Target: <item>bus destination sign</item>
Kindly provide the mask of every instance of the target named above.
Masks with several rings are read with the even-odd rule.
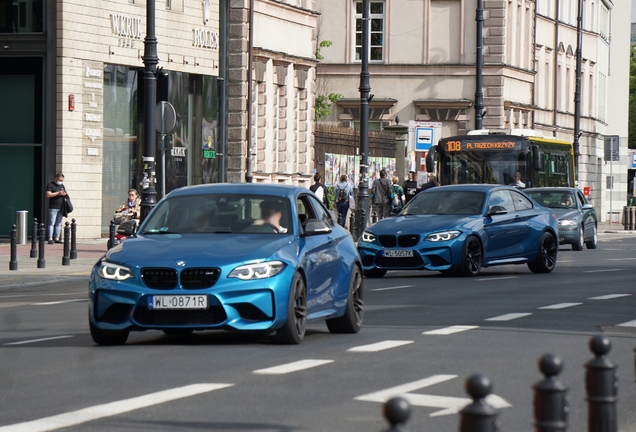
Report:
[[[512,141],[467,141],[446,141],[446,152],[456,152],[476,150],[477,151],[502,150],[521,150],[521,143]]]

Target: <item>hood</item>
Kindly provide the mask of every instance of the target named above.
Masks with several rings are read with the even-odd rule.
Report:
[[[259,259],[266,259],[283,247],[293,241],[293,235],[245,234],[164,234],[162,235],[146,235],[128,239],[123,242],[118,246],[108,251],[106,258],[110,261],[123,264],[144,266],[148,265],[173,267],[176,261],[181,260],[186,261],[189,267],[204,265],[222,266],[228,264]]]
[[[482,216],[444,215],[410,215],[406,216],[399,216],[382,219],[375,224],[366,229],[375,234],[395,234],[399,231],[405,234],[442,231],[459,227],[467,224],[474,223],[482,219]]]
[[[560,220],[564,220],[569,219],[576,220],[580,219],[580,212],[576,209],[561,209],[552,208],[548,209],[550,210],[556,214],[558,219]]]

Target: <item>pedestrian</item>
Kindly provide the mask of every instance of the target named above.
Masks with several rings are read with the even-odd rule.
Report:
[[[339,221],[340,225],[344,227],[346,224],[346,219],[349,208],[349,202],[353,195],[353,190],[351,186],[347,180],[347,175],[340,175],[340,182],[336,184],[334,191],[334,196],[335,206],[337,211],[339,215]]]
[[[517,171],[514,176],[514,181],[509,185],[514,186],[520,188],[525,188],[525,183],[521,181],[521,173],[518,171]]]
[[[395,176],[392,179],[393,184],[392,189],[394,196],[392,201],[391,210],[391,215],[396,215],[403,207],[405,203],[405,196],[403,188],[399,184],[399,177]]]
[[[372,194],[372,202],[376,208],[378,219],[379,220],[389,216],[393,192],[392,191],[392,183],[386,176],[386,170],[380,170],[380,178],[376,178],[373,183],[371,190]]]
[[[404,182],[403,187],[405,199],[405,204],[409,202],[416,195],[418,191],[416,176],[416,174],[414,171],[410,171],[408,175],[408,179]]]
[[[436,176],[434,175],[429,175],[428,177],[429,181],[423,185],[420,189],[418,193],[431,188],[438,186],[438,181]]]
[[[67,195],[66,189],[63,184],[64,176],[62,173],[57,173],[53,181],[48,184],[46,188],[46,195],[49,201],[48,241],[48,244],[61,243],[60,237],[63,214],[61,210],[63,205],[64,200]]]
[[[326,187],[322,183],[322,178],[320,174],[316,173],[314,176],[315,183],[310,188],[311,191],[315,193],[318,198],[323,202],[325,206],[329,209],[329,200],[327,191]]]

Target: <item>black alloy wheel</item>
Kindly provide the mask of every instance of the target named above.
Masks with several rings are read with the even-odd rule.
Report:
[[[348,297],[344,315],[340,317],[327,320],[326,323],[328,328],[331,333],[357,333],[361,328],[364,317],[364,303],[363,280],[361,272],[357,265],[354,264],[348,291]]]
[[[306,330],[307,318],[307,297],[305,281],[300,273],[296,272],[292,281],[290,292],[290,297],[288,305],[288,315],[285,323],[276,333],[274,337],[275,342],[282,344],[299,344],[304,338]]]
[[[480,242],[476,236],[470,236],[465,240],[460,271],[461,275],[469,277],[477,276],[481,271],[483,260],[483,250]]]
[[[557,258],[558,246],[555,236],[549,232],[544,232],[541,237],[539,243],[537,256],[535,262],[529,262],[528,265],[529,269],[534,273],[550,273],[555,267]]]

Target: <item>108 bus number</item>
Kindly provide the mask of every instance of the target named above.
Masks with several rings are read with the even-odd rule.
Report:
[[[459,141],[447,141],[447,151],[449,152],[453,152],[460,151],[461,149],[461,142]]]

